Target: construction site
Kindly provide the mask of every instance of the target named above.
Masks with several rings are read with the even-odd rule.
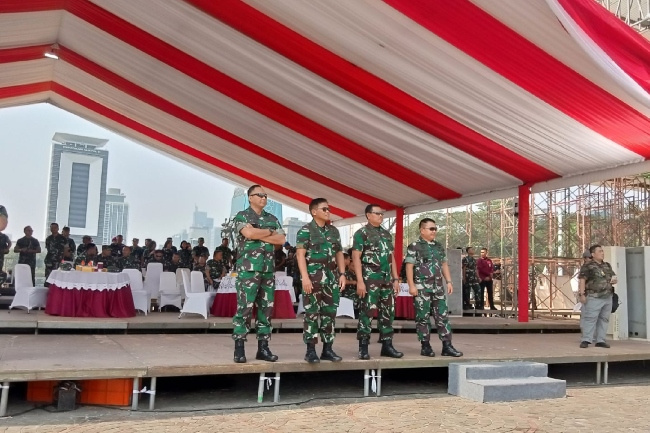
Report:
[[[648,205],[650,197],[650,174],[646,173],[531,194],[531,212],[530,219],[531,245],[529,271],[531,289],[530,306],[532,317],[552,316],[559,317],[574,317],[575,295],[577,288],[577,274],[582,263],[582,253],[592,245],[635,247],[650,244],[650,210]],[[487,248],[496,268],[501,268],[500,280],[495,279],[495,299],[503,316],[515,315],[517,306],[516,297],[517,256],[515,198],[505,198],[413,215],[405,216],[405,246],[418,237],[417,223],[424,216],[432,217],[440,226],[438,240],[448,248]]]

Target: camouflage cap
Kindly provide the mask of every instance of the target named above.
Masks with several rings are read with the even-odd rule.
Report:
[[[106,249],[110,250],[111,249],[111,245],[102,245],[102,250],[108,250]]]

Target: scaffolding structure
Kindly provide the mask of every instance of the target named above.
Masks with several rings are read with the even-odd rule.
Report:
[[[593,244],[630,247],[650,244],[650,174],[642,174],[531,194],[531,232],[529,273],[531,309],[537,315],[546,313],[571,315],[575,302],[576,276],[582,263],[582,253]],[[448,248],[476,247],[477,251],[483,247],[487,248],[493,261],[501,267],[501,280],[495,281],[495,298],[505,316],[516,314],[517,302],[517,219],[514,214],[514,197],[412,215],[405,216],[405,245],[415,240],[419,234],[417,223],[422,217],[432,217],[439,225],[438,240]]]

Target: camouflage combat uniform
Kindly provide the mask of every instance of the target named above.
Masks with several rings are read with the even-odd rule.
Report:
[[[98,255],[94,265],[101,263],[103,268],[107,269],[108,272],[120,272],[119,266],[117,262],[119,260],[115,257],[111,256]]]
[[[140,262],[138,258],[132,254],[128,256],[122,256],[116,260],[116,265],[120,270],[129,269],[140,269]]]
[[[414,265],[413,270],[413,277],[418,293],[414,300],[416,331],[420,342],[429,342],[431,325],[429,317],[433,316],[438,335],[442,342],[451,342],[451,329],[448,319],[448,312],[442,275],[442,264],[447,261],[444,247],[437,241],[428,242],[421,237],[408,246],[405,261]]]
[[[58,269],[59,266],[63,258],[64,253],[64,249],[68,244],[67,239],[61,234],[54,235],[52,234],[47,237],[45,241],[47,253],[44,259],[45,271],[45,277],[46,281],[52,271]]]
[[[465,256],[462,260],[462,265],[465,269],[465,273],[462,286],[463,294],[463,309],[466,310],[470,309],[470,293],[473,291],[475,303],[475,309],[482,310],[484,306],[479,283],[480,283],[477,272],[477,263],[475,257]]]
[[[178,267],[181,268],[186,268],[191,269],[192,261],[192,253],[191,249],[180,249],[178,253],[179,253],[180,259]]]
[[[380,341],[391,341],[394,333],[392,326],[394,315],[394,292],[391,282],[390,259],[393,249],[392,237],[389,231],[381,227],[376,227],[369,224],[356,231],[353,237],[353,249],[361,252],[362,276],[367,292],[361,301],[357,334],[357,340],[369,339],[371,332],[371,314],[378,309],[378,328],[380,335]]]
[[[77,255],[73,265],[74,267],[79,266],[86,265],[90,265],[90,262],[93,262],[93,265],[96,265],[97,261],[99,258],[98,254],[91,257],[90,257],[83,253],[84,254]]]
[[[232,250],[228,247],[226,247],[222,245],[218,246],[213,252],[222,251],[222,259],[221,261],[223,265],[226,269],[227,271],[230,270],[231,266],[232,254]]]
[[[356,283],[354,284],[346,284],[345,289],[341,292],[341,296],[352,300],[353,302],[355,311],[359,310],[361,301],[357,293],[357,287]],[[356,275],[353,269],[346,269],[345,276],[346,280],[351,281],[357,281]]]
[[[610,264],[604,261],[600,263],[593,260],[582,265],[578,277],[585,280],[585,293],[587,297],[585,302],[582,307],[581,316],[582,341],[590,343],[594,340],[598,343],[604,343],[606,335],[612,308],[612,298],[614,290],[611,281],[615,274]]]
[[[263,210],[260,216],[250,207],[235,216],[236,229],[239,234],[237,260],[236,264],[238,275],[236,281],[237,299],[237,311],[233,319],[233,340],[246,340],[246,336],[250,330],[253,306],[257,306],[256,331],[258,340],[269,340],[272,329],[270,319],[273,312],[275,283],[274,274],[274,245],[260,240],[246,239],[240,232],[249,223],[255,228],[274,229],[276,233],[284,235],[282,227],[275,216]]]
[[[305,343],[316,344],[320,333],[322,341],[329,344],[333,343],[335,335],[335,319],[340,297],[340,291],[336,274],[336,253],[342,250],[339,230],[330,223],[321,228],[314,221],[301,227],[296,236],[296,249],[302,249],[306,250],[305,256],[309,277],[312,284],[312,290],[310,294],[303,293],[303,302],[305,310],[303,332],[303,339]]]
[[[217,260],[211,259],[206,262],[206,268],[213,282],[212,287],[216,292],[220,284],[221,279],[224,268],[223,260]],[[209,284],[209,283],[206,278],[206,283]]]

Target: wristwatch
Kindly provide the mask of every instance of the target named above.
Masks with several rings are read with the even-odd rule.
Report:
[[[273,228],[268,228],[269,232],[270,230],[270,235],[273,235],[275,231],[275,229]]]

